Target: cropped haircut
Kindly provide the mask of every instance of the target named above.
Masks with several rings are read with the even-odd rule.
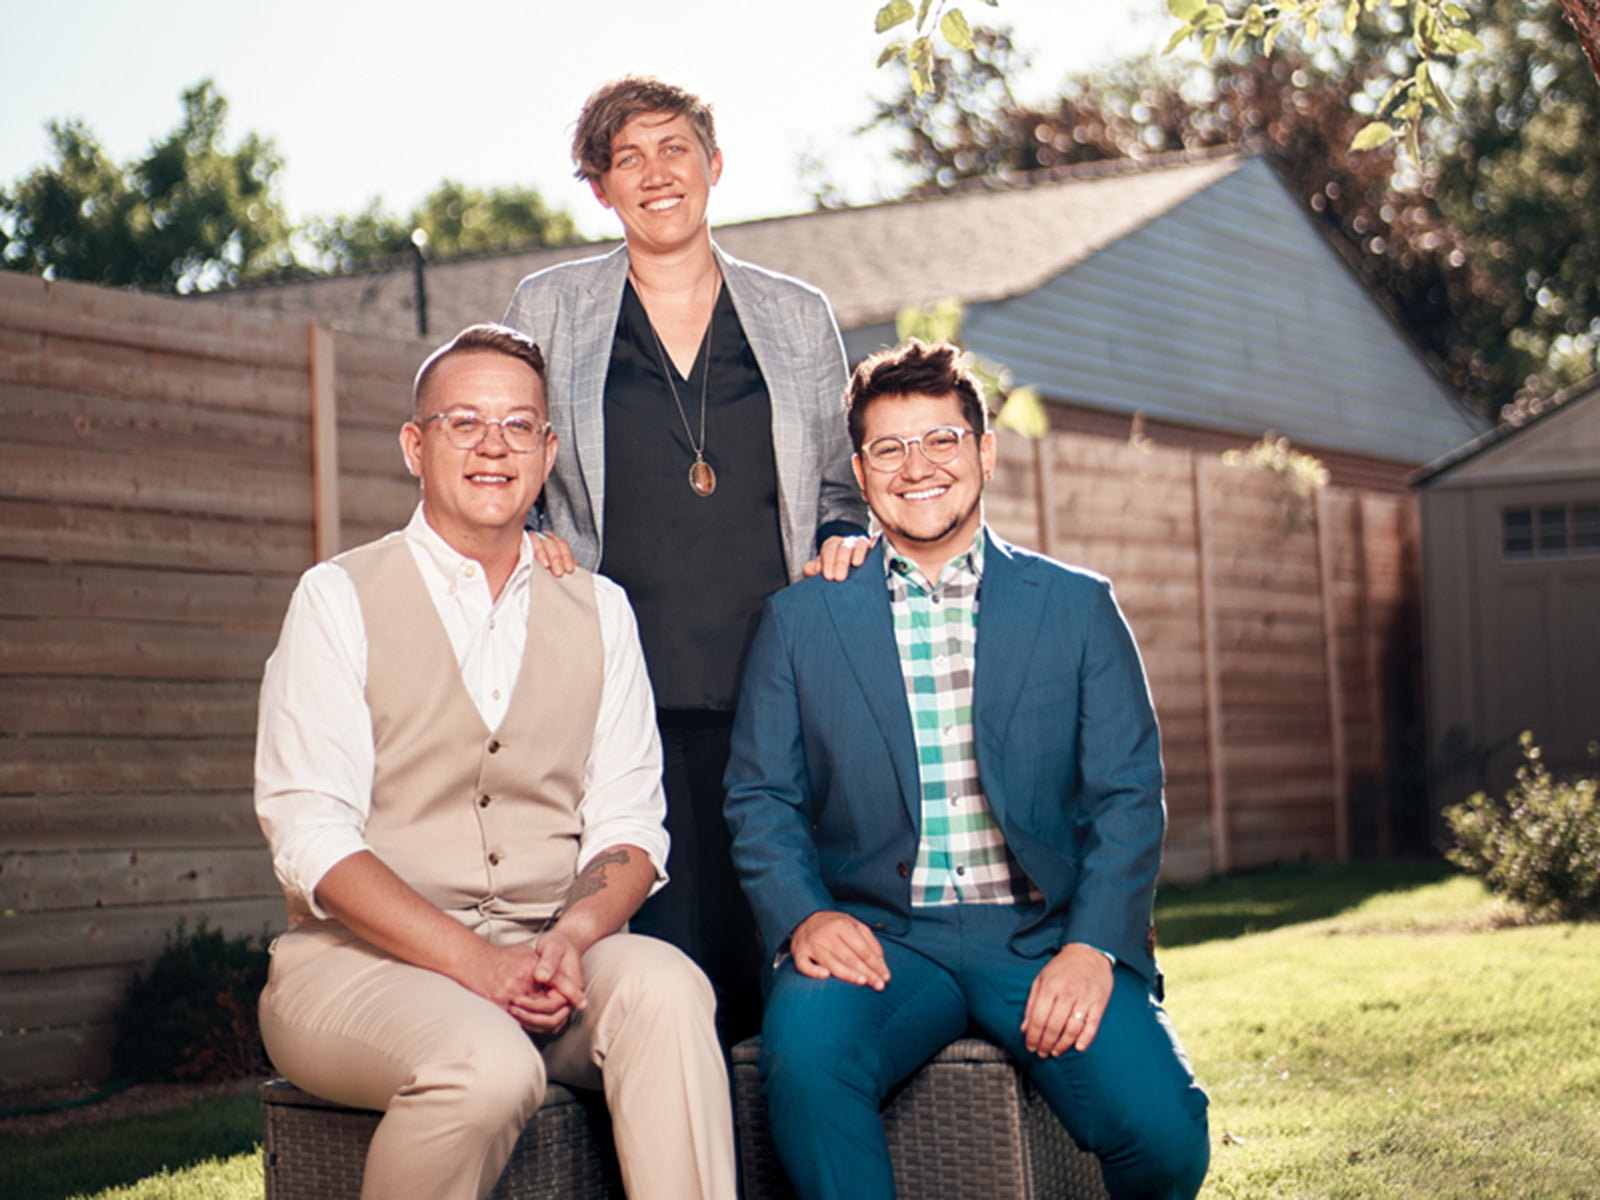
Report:
[[[541,399],[547,406],[547,375],[544,357],[536,342],[520,331],[500,324],[482,323],[467,327],[431,354],[419,369],[414,381],[412,416],[413,421],[421,415],[424,394],[431,377],[440,363],[447,358],[462,353],[498,353],[522,362],[535,371],[540,383]]]
[[[855,451],[860,454],[863,444],[866,406],[881,397],[918,395],[936,398],[956,395],[968,427],[978,436],[988,431],[988,414],[977,379],[962,361],[960,349],[945,341],[929,344],[914,338],[894,348],[878,352],[860,363],[852,374],[845,397],[849,434]]]
[[[708,157],[714,156],[717,148],[712,104],[683,88],[651,76],[628,75],[609,81],[593,92],[585,102],[576,123],[571,150],[577,178],[593,183],[611,168],[611,147],[615,138],[630,121],[643,114],[663,113],[671,117],[683,116],[688,119]]]

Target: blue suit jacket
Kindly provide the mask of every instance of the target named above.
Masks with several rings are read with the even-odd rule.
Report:
[[[1158,731],[1139,654],[1106,579],[1008,545],[990,533],[980,594],[973,704],[978,771],[987,799],[1014,856],[1046,898],[1043,916],[1020,924],[1011,942],[1022,954],[1041,954],[1078,941],[1109,952],[1153,984],[1157,978],[1148,935],[1165,823]],[[842,584],[813,577],[769,598],[747,663],[726,778],[734,860],[768,946],[777,950],[801,921],[820,909],[841,909],[881,931],[904,932],[911,916],[909,875],[916,858],[921,802],[915,740],[894,636],[881,546]]]

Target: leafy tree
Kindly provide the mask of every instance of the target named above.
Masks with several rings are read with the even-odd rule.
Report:
[[[570,214],[564,209],[550,209],[537,189],[530,187],[482,189],[445,179],[404,218],[386,212],[377,198],[357,214],[312,221],[306,231],[320,267],[347,271],[360,262],[397,256],[413,245],[413,231],[421,230],[430,254],[441,259],[530,247],[568,245],[582,240]]]
[[[1499,305],[1479,333],[1496,374],[1524,365],[1543,376],[1532,381],[1530,400],[1577,381],[1600,366],[1595,349],[1600,340],[1600,153],[1594,131],[1600,127],[1600,92],[1584,50],[1571,38],[1564,7],[1555,0],[1487,0],[1478,24],[1489,50],[1455,80],[1458,112],[1440,134],[1435,189],[1441,214],[1463,233],[1474,259],[1494,280]]]
[[[75,120],[48,125],[55,159],[0,192],[0,265],[51,277],[183,292],[216,286],[289,263],[288,226],[275,188],[282,161],[271,142],[249,133],[232,151],[221,144],[228,104],[208,79],[182,94],[183,115],[178,125],[143,157],[121,165],[111,160],[86,126]]]

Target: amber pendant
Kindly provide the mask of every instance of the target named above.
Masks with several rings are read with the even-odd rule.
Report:
[[[690,469],[688,477],[691,488],[698,495],[704,497],[710,496],[715,490],[717,482],[715,473],[712,467],[702,460],[696,460]]]

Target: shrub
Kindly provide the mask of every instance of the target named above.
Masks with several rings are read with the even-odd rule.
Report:
[[[119,1018],[112,1056],[119,1075],[145,1080],[219,1081],[262,1073],[267,1067],[257,1019],[257,1001],[268,976],[267,932],[256,940],[243,936],[229,939],[202,920],[192,935],[182,919],[166,937],[166,948],[147,971],[131,980]]]
[[[1457,842],[1446,854],[1451,861],[1485,880],[1491,890],[1525,906],[1536,919],[1545,920],[1600,918],[1600,781],[1590,777],[1567,781],[1552,778],[1529,731],[1520,736],[1525,761],[1502,803],[1479,791],[1465,802],[1446,809],[1443,814]]]

